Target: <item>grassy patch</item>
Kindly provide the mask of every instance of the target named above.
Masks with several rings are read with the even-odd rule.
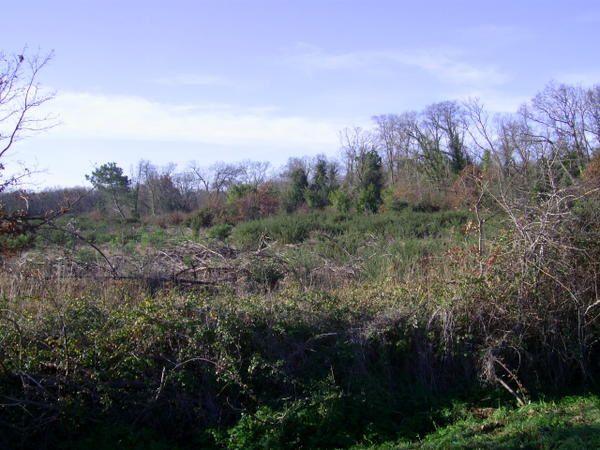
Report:
[[[499,408],[494,410],[486,408],[478,408],[464,409],[463,413],[465,417],[426,436],[420,441],[400,441],[371,446],[359,446],[354,449],[370,449],[374,450],[419,448],[424,449],[460,449],[464,448],[475,449],[512,449],[516,448],[545,449],[600,449],[600,399],[595,396],[565,397],[557,402],[549,402],[539,401],[518,409]]]

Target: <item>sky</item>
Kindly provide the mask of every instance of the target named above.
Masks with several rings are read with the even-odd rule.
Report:
[[[151,0],[39,1],[22,0],[2,3],[2,52],[19,54],[25,45],[30,53],[54,53],[53,59],[40,75],[40,82],[57,96],[44,107],[58,118],[59,126],[15,144],[5,165],[13,169],[20,164],[38,171],[28,182],[28,188],[85,185],[85,175],[101,164],[112,160],[127,171],[143,158],[161,166],[173,162],[182,170],[192,161],[203,167],[218,161],[261,160],[279,168],[291,156],[324,154],[335,157],[339,154],[339,130],[354,126],[369,127],[373,115],[418,110],[434,102],[478,97],[491,111],[512,112],[552,80],[585,86],[600,82],[600,63],[597,46],[600,41],[600,1],[563,0],[519,1],[255,0],[155,1]]]

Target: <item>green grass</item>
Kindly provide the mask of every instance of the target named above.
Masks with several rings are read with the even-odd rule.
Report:
[[[464,412],[465,417],[458,420],[450,425],[442,427],[418,441],[413,442],[405,441],[391,442],[373,446],[359,446],[354,449],[386,450],[419,448],[424,449],[513,449],[517,448],[538,449],[600,449],[600,399],[596,396],[566,397],[556,402],[539,401],[518,409],[499,408],[493,411],[472,409]],[[482,411],[485,416],[491,412],[486,418],[480,418]]]

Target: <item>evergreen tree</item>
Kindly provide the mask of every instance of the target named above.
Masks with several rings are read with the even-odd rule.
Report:
[[[382,191],[384,183],[384,179],[382,161],[380,155],[373,149],[360,156],[358,160],[359,180],[357,202],[357,209],[360,211],[376,212],[382,202]]]
[[[302,167],[295,167],[289,172],[290,184],[288,192],[285,201],[285,208],[287,212],[292,212],[298,209],[305,202],[305,193],[309,185],[306,170]]]
[[[315,167],[315,173],[312,182],[306,191],[305,197],[308,205],[312,208],[321,209],[325,207],[329,204],[329,195],[333,189],[331,177],[332,173],[328,168],[328,165],[326,159],[319,158]]]
[[[90,175],[86,175],[86,179],[103,195],[106,203],[111,203],[122,218],[126,218],[124,206],[130,199],[130,181],[128,177],[123,174],[123,169],[119,167],[113,162],[109,162],[95,169]]]

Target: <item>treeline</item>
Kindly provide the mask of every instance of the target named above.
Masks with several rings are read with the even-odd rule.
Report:
[[[340,211],[376,212],[382,209],[396,209],[411,205],[419,209],[430,210],[468,205],[473,206],[492,185],[503,190],[502,194],[544,190],[550,185],[568,186],[580,177],[600,146],[600,85],[587,89],[552,82],[514,114],[490,114],[477,100],[464,103],[449,101],[432,104],[421,111],[374,116],[372,129],[348,128],[340,132],[341,154],[340,159],[329,159],[324,156],[293,158],[279,171],[274,171],[267,162],[217,163],[207,168],[194,162],[180,172],[173,163],[162,168],[143,160],[128,174],[114,163],[103,164],[86,176],[94,189],[79,188],[50,190],[34,194],[18,192],[5,193],[0,200],[7,211],[26,209],[34,215],[68,206],[75,214],[99,209],[124,219],[152,218],[173,213],[199,211],[207,221],[236,222],[263,217],[280,211],[291,212],[301,209],[320,209],[332,207]]]

